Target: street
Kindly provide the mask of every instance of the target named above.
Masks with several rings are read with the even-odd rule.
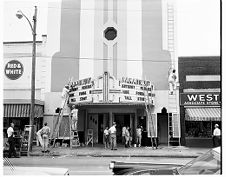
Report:
[[[44,157],[40,157],[28,157],[14,158],[10,158],[11,163],[13,164],[16,169],[16,166],[31,167],[55,167],[68,168],[69,170],[69,174],[72,175],[112,175],[112,171],[109,168],[109,164],[112,160],[123,161],[137,161],[144,162],[146,161],[156,163],[168,163],[185,164],[191,160],[193,159],[191,158],[170,158],[148,157],[147,158],[141,157],[91,157],[87,156],[87,157],[66,156],[52,157],[48,156]]]

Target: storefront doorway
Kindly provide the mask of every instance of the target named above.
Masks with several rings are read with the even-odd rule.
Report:
[[[93,131],[93,137],[94,143],[98,143],[102,144],[103,142],[103,133],[106,126],[110,127],[109,126],[109,114],[107,113],[102,113],[98,114],[94,113],[96,114],[89,114],[88,117],[88,129],[92,129]]]
[[[168,142],[168,114],[166,113],[158,113],[157,116],[157,124],[158,136],[159,144],[167,144]]]
[[[133,128],[133,124],[132,126],[131,118],[130,114],[116,114],[118,113],[114,114],[114,121],[116,122],[117,136],[117,143],[122,143],[122,127],[126,126],[125,127],[129,126],[132,130]]]

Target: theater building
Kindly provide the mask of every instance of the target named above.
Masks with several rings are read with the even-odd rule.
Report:
[[[211,57],[180,57],[179,60],[180,89],[180,114],[181,120],[182,142],[187,146],[209,147],[213,147],[212,140],[212,136],[215,123],[219,124],[221,130],[222,127],[222,120],[221,99],[221,62],[220,57],[216,56]]]
[[[155,128],[155,133],[159,138],[159,143],[168,144],[169,124],[169,117],[174,120],[170,122],[170,131],[174,130],[173,136],[179,141],[180,137],[179,98],[179,94],[178,89],[173,96],[169,96],[168,91],[168,72],[171,67],[177,67],[175,56],[175,49],[172,42],[167,39],[174,39],[174,35],[167,33],[167,28],[173,28],[175,24],[173,13],[173,5],[169,7],[169,1],[115,0],[102,0],[80,1],[64,0],[60,2],[53,2],[49,4],[48,21],[48,35],[47,46],[48,56],[51,56],[51,69],[50,92],[45,94],[45,115],[50,125],[54,125],[54,115],[56,118],[55,108],[60,106],[60,96],[62,89],[71,77],[73,77],[73,89],[70,93],[69,107],[74,104],[78,110],[78,128],[81,141],[86,142],[87,129],[93,129],[94,137],[94,143],[103,143],[103,131],[106,126],[111,126],[114,120],[117,125],[117,136],[119,143],[121,140],[121,128],[126,125],[131,127],[133,134],[133,139],[135,139],[135,130],[138,125],[142,125],[144,128],[145,137],[150,137],[150,122],[147,118],[145,110],[144,93],[144,83],[148,83],[150,97],[151,112]],[[70,112],[68,107],[68,112],[65,112],[65,118],[67,118]],[[60,135],[63,136],[64,126],[62,126]],[[166,8],[171,8],[169,15]],[[167,14],[171,21],[167,21]],[[66,124],[68,119],[64,119]]]

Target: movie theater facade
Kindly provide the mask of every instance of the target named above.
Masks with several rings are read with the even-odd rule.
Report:
[[[130,126],[133,134],[133,139],[135,139],[135,130],[138,125],[142,125],[144,129],[144,137],[150,137],[148,129],[149,120],[147,120],[145,111],[144,88],[146,83],[150,97],[151,112],[154,122],[156,135],[158,135],[160,142],[167,144],[168,140],[168,113],[174,113],[179,115],[179,91],[173,96],[171,102],[169,102],[168,86],[168,72],[173,62],[177,71],[177,63],[167,48],[167,41],[166,37],[167,29],[167,3],[158,0],[150,1],[144,1],[140,0],[132,1],[111,0],[85,1],[63,0],[61,3],[53,2],[49,4],[51,7],[48,14],[48,26],[47,55],[51,57],[50,78],[50,90],[45,95],[45,120],[53,127],[56,115],[54,110],[60,106],[60,97],[62,89],[67,82],[69,78],[73,77],[73,89],[70,93],[69,107],[65,114],[66,119],[70,112],[70,106],[75,105],[78,110],[78,130],[80,141],[84,143],[86,141],[88,129],[93,129],[94,137],[94,143],[103,143],[103,131],[106,126],[111,126],[114,120],[117,124],[117,138],[119,143],[121,140],[121,130],[122,126]],[[64,124],[59,135],[64,137]],[[176,126],[178,130],[180,125],[177,120]],[[176,22],[170,21],[172,27]],[[83,9],[88,9],[88,13]],[[174,35],[169,37],[174,39]],[[171,9],[171,13],[175,12]]]
[[[145,129],[151,127],[145,124],[152,124],[151,120],[147,118],[145,111],[145,102],[152,107],[154,106],[154,98],[155,100],[154,87],[150,81],[123,77],[122,79],[117,79],[112,76],[106,71],[102,76],[95,78],[89,78],[77,81],[72,83],[72,87],[71,91],[69,95],[69,104],[74,105],[79,109],[79,119],[84,121],[85,129],[92,129],[93,133],[94,143],[103,143],[103,132],[106,127],[110,127],[114,121],[117,125],[117,133],[118,141],[121,142],[121,131],[123,126],[128,126],[132,129],[132,134],[135,135],[137,125],[142,125]],[[157,132],[157,126],[156,115],[153,119],[155,125],[154,126]],[[147,135],[150,137],[150,134]]]

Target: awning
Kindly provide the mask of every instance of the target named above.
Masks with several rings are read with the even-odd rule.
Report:
[[[185,120],[190,121],[221,121],[221,108],[186,108],[185,119]]]
[[[4,104],[4,117],[30,117],[30,104]],[[35,105],[35,117],[43,117],[44,111],[44,106],[42,105]]]

